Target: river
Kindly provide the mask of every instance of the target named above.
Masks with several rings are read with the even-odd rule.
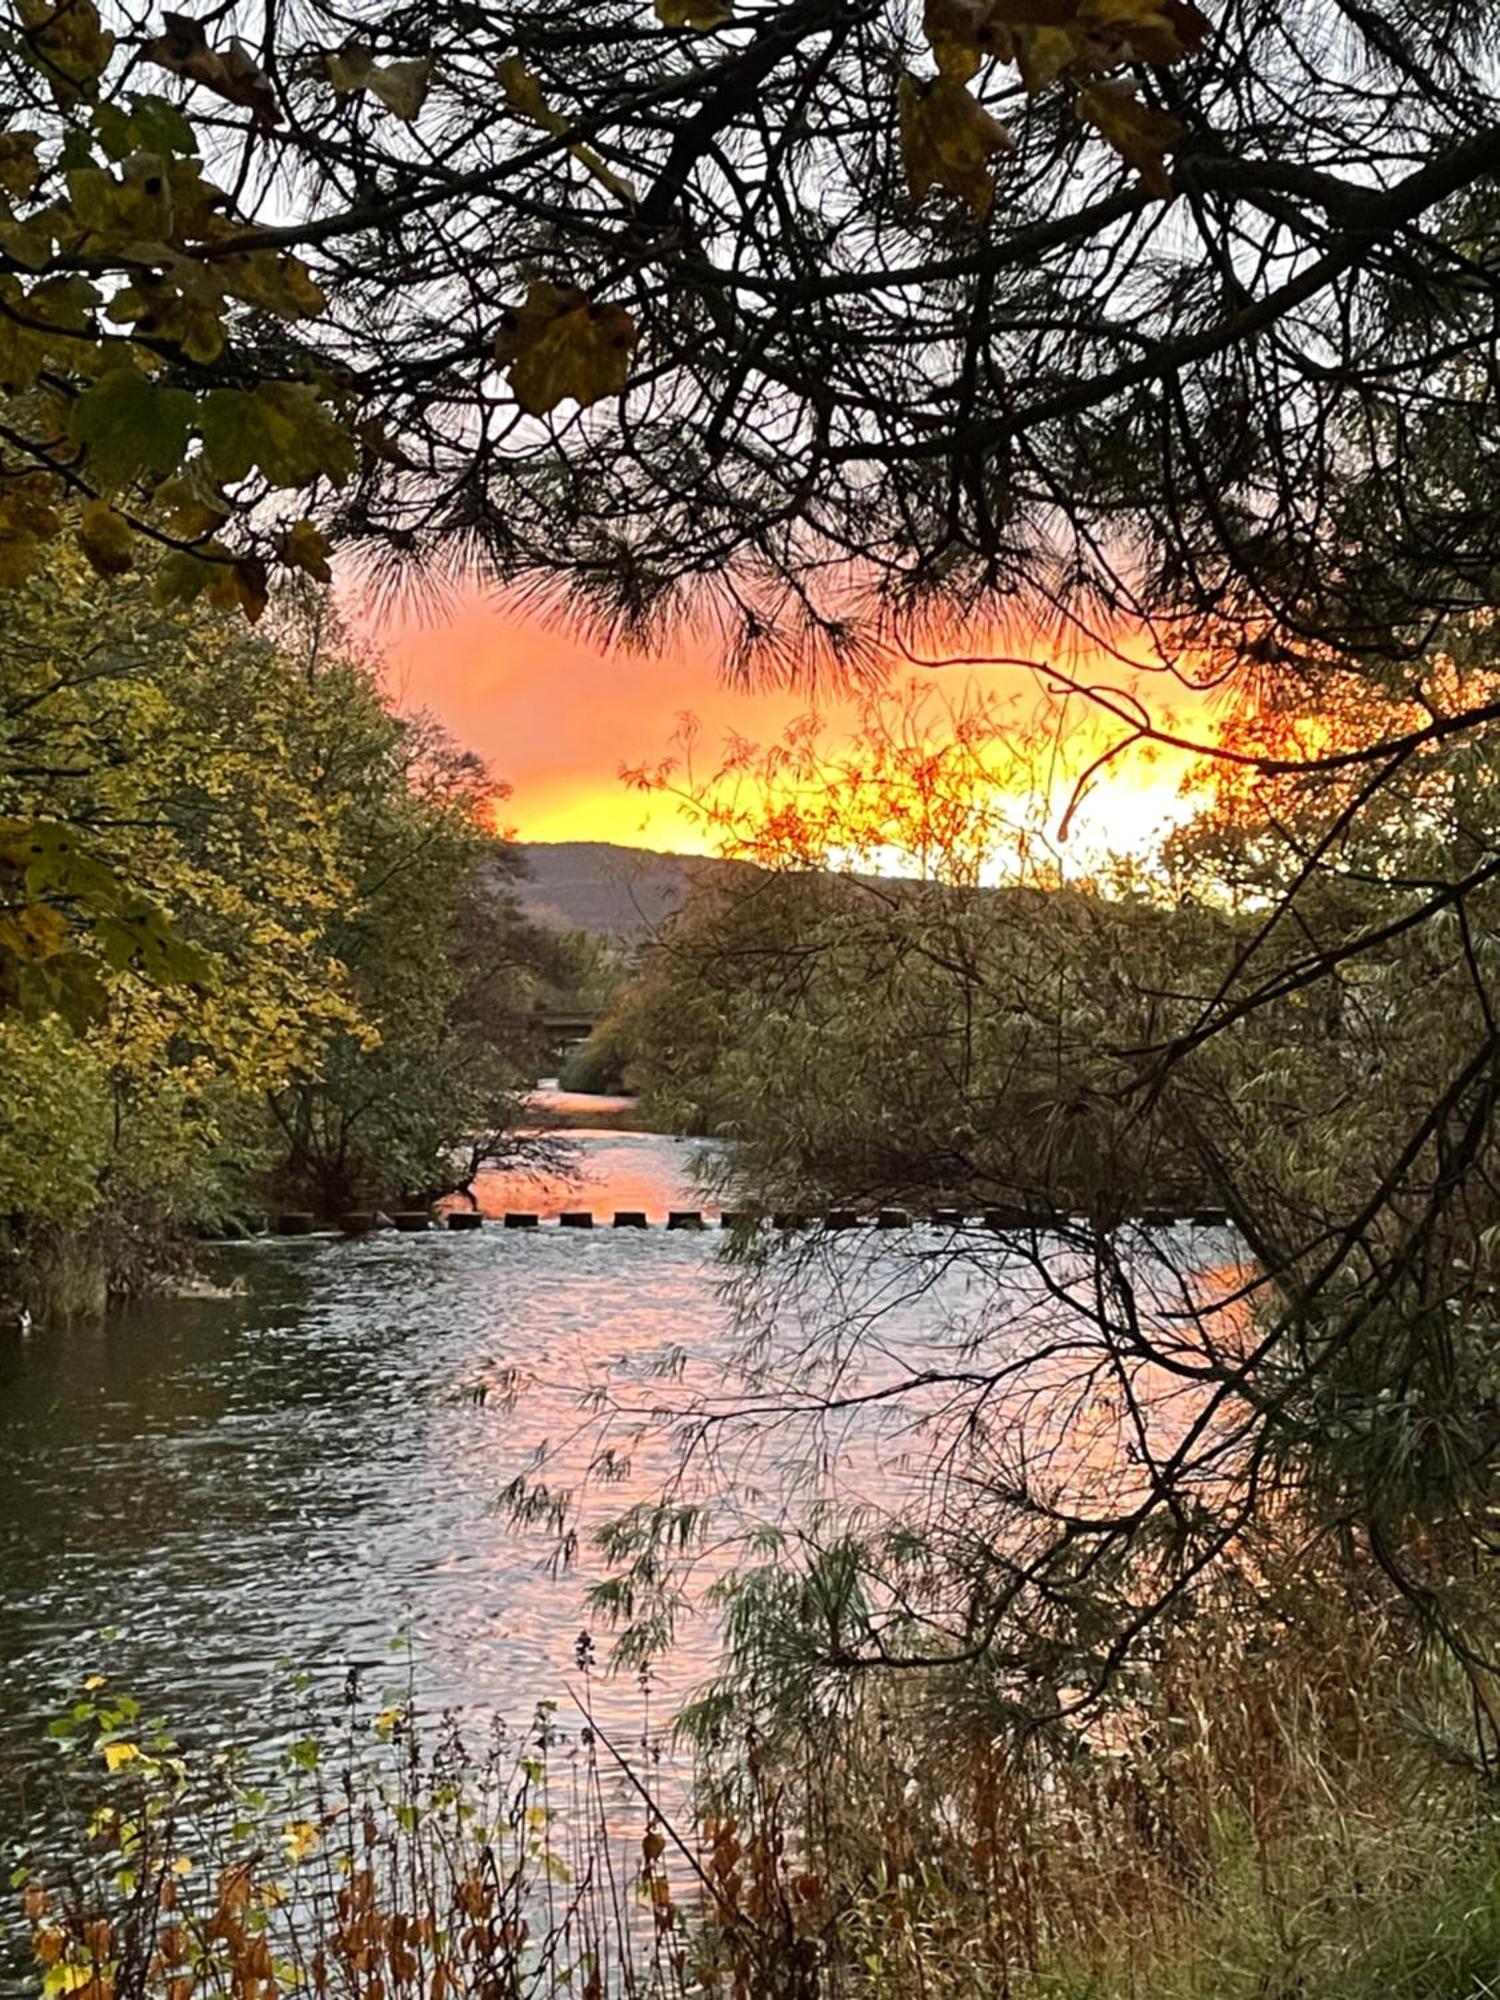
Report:
[[[167,1712],[186,1735],[254,1736],[281,1704],[277,1661],[340,1677],[349,1663],[389,1677],[392,1638],[408,1633],[425,1702],[494,1710],[520,1723],[570,1677],[591,1569],[586,1536],[578,1565],[557,1576],[549,1530],[519,1530],[498,1503],[507,1482],[578,1429],[580,1392],[606,1378],[626,1385],[686,1341],[703,1364],[721,1365],[727,1322],[715,1294],[716,1233],[490,1228],[478,1233],[261,1242],[214,1253],[213,1274],[236,1296],[165,1299],[89,1324],[0,1340],[0,1764],[21,1762],[63,1689],[96,1671]],[[567,1198],[577,1207],[644,1207],[656,1218],[693,1200],[687,1143],[647,1134],[580,1135],[583,1179]],[[490,1208],[556,1206],[561,1190],[490,1182],[480,1193]],[[685,1629],[671,1672],[685,1684],[711,1664],[707,1637]],[[667,1465],[666,1441],[632,1472],[639,1491]],[[528,1383],[515,1409],[500,1392],[513,1370]],[[633,1689],[620,1691],[621,1718],[639,1705]],[[563,1448],[560,1469],[582,1470]]]
[[[602,1573],[590,1530],[634,1500],[654,1497],[677,1463],[667,1412],[735,1393],[745,1344],[722,1292],[721,1231],[502,1229],[475,1232],[256,1242],[213,1253],[223,1295],[161,1300],[89,1325],[0,1341],[0,1834],[47,1842],[47,1790],[33,1784],[46,1718],[86,1674],[102,1673],[164,1714],[185,1742],[266,1740],[284,1725],[288,1661],[331,1693],[354,1665],[376,1692],[409,1672],[423,1702],[525,1726],[538,1700],[569,1697],[580,1630],[609,1636],[590,1615],[585,1592]],[[652,1134],[576,1133],[581,1180],[540,1186],[493,1178],[479,1188],[486,1211],[642,1208],[659,1224],[671,1207],[697,1207],[690,1143]],[[940,1301],[894,1256],[884,1298],[880,1241],[863,1231],[850,1263],[861,1273],[864,1340],[834,1359],[832,1380],[867,1384],[940,1351],[968,1297],[989,1296],[994,1278],[962,1260],[944,1266]],[[598,1715],[620,1740],[636,1746],[715,1665],[715,1625],[690,1607],[646,1694],[631,1675],[594,1683]],[[911,1411],[854,1410],[818,1447],[819,1477],[849,1500],[899,1507]],[[774,1417],[755,1430],[734,1474],[707,1467],[727,1488],[749,1465],[738,1518],[783,1513],[808,1480],[808,1437]],[[518,1525],[500,1496],[526,1473],[580,1496],[570,1562],[559,1564],[555,1529]],[[793,1372],[809,1333],[795,1309],[778,1326]],[[604,1442],[616,1451],[610,1480],[587,1479]],[[624,1405],[606,1426],[590,1391]],[[700,1564],[691,1597],[719,1559]]]

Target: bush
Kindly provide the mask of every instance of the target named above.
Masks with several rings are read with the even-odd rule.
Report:
[[[318,1734],[298,1731],[274,1764],[233,1749],[188,1757],[160,1724],[94,1678],[51,1730],[67,1755],[66,1791],[85,1804],[85,1851],[36,1861],[15,1875],[43,1993],[93,2000],[188,2000],[197,1993],[266,2000],[293,1990],[356,2000],[444,2000],[444,1996],[598,1996],[625,1986],[642,1997],[680,1990],[680,1913],[665,1869],[668,1844],[643,1804],[638,1836],[622,1835],[619,1799],[608,1800],[592,1731],[565,1754],[549,1703],[521,1741],[496,1735],[476,1753],[452,1717],[423,1729],[405,1704],[366,1713],[355,1694],[332,1754]]]

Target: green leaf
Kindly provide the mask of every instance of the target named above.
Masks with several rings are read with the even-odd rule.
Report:
[[[354,470],[355,445],[309,385],[298,383],[264,382],[251,392],[213,389],[204,399],[199,422],[210,471],[219,483],[232,486],[258,468],[272,486],[299,487],[323,474],[340,481]]]
[[[69,435],[88,449],[88,470],[98,483],[118,488],[146,471],[163,476],[174,471],[184,458],[196,403],[189,390],[154,383],[134,368],[123,366],[103,376],[78,398],[70,414]]]
[[[178,107],[163,97],[151,94],[132,94],[128,110],[117,101],[99,105],[93,115],[94,128],[103,147],[113,160],[121,161],[137,152],[155,153],[177,158],[196,157],[199,147],[192,126]]]

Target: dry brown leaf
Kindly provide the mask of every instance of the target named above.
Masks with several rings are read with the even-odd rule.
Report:
[[[433,57],[402,59],[383,64],[376,63],[367,48],[356,39],[345,43],[339,51],[326,54],[322,60],[328,77],[340,95],[366,89],[396,116],[409,123],[419,115],[429,90],[435,66]]]
[[[1200,48],[1211,24],[1190,0],[1080,0],[1078,15],[1080,25],[1103,40],[1116,60],[1129,59],[1160,66],[1169,66]]]
[[[169,10],[163,12],[164,33],[144,46],[145,58],[170,72],[199,83],[227,101],[251,109],[257,124],[269,128],[280,124],[279,110],[269,80],[237,38],[232,38],[221,50],[211,49],[199,21]]]
[[[1015,32],[1016,44],[1015,57],[1027,95],[1038,95],[1081,55],[1081,41],[1075,29],[1053,26],[1019,27]]]

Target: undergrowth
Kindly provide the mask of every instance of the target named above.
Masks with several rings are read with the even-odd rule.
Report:
[[[299,1991],[351,2000],[522,2000],[522,1996],[723,1994],[726,2000],[1452,2000],[1500,1996],[1500,1802],[1466,1725],[1474,1688],[1427,1653],[1398,1613],[1312,1581],[1236,1616],[1187,1620],[1088,1722],[1016,1732],[973,1673],[867,1676],[795,1731],[768,1732],[753,1699],[702,1756],[695,1806],[668,1811],[586,1723],[565,1743],[548,1709],[519,1744],[496,1736],[474,1749],[452,1718],[421,1723],[410,1705],[349,1714],[333,1738],[297,1737],[269,1771],[233,1750],[188,1757],[123,1694],[90,1684],[53,1727],[72,1796],[91,1800],[70,1852],[15,1871],[40,1990],[92,2000],[272,2000]]]

